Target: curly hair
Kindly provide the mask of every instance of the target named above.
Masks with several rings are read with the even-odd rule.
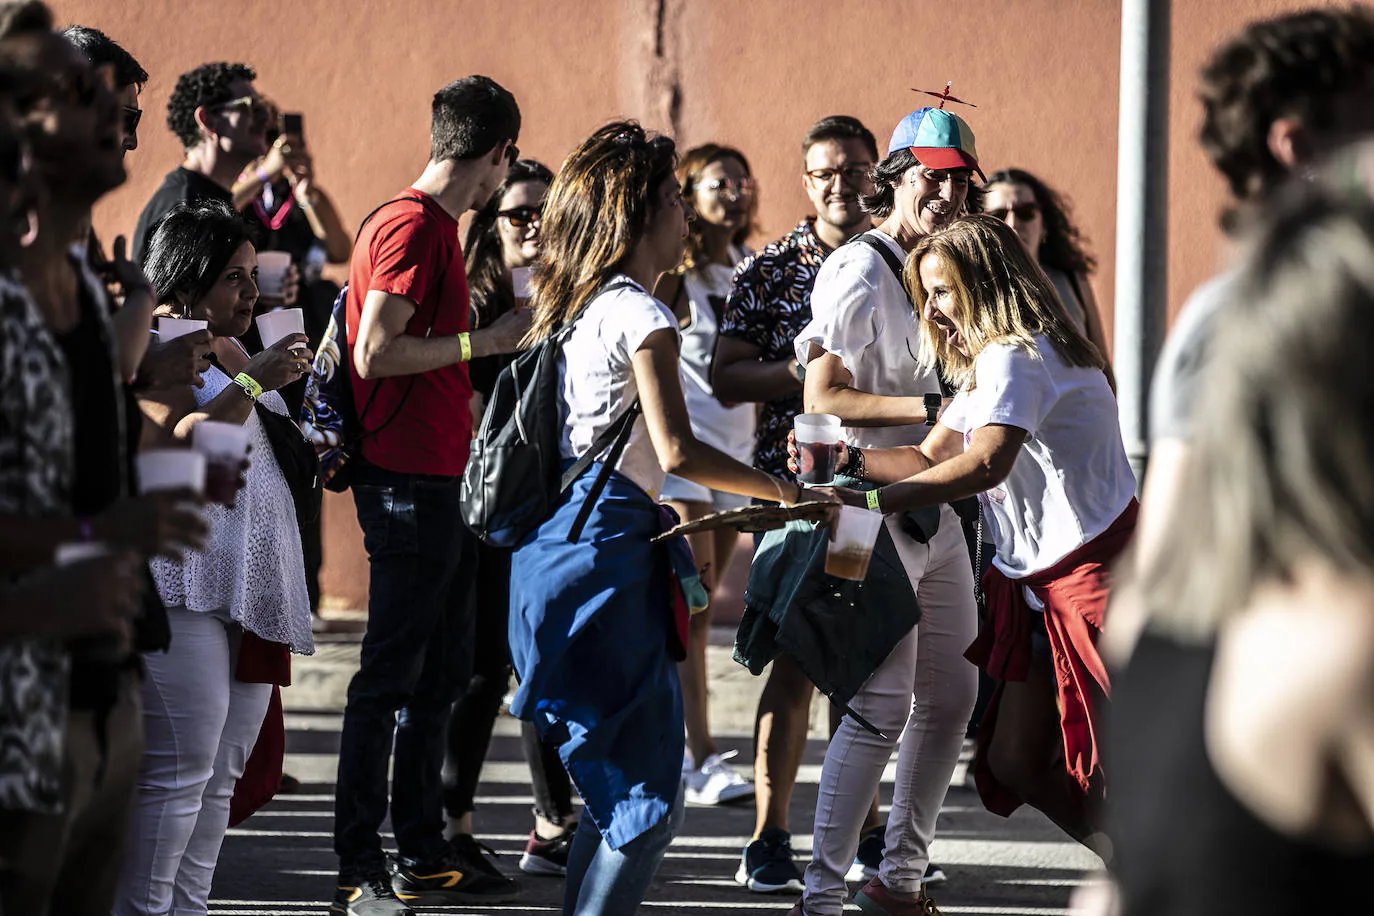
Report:
[[[1096,259],[1088,252],[1086,239],[1070,218],[1070,208],[1066,199],[1032,173],[1014,167],[997,171],[987,179],[984,188],[989,189],[998,184],[1020,184],[1030,189],[1040,209],[1045,230],[1045,236],[1040,248],[1039,259],[1041,266],[1053,268],[1071,275],[1089,275],[1095,272],[1097,265]]]
[[[534,159],[521,159],[511,164],[506,176],[486,204],[473,215],[467,231],[463,248],[472,308],[474,329],[484,327],[513,308],[515,302],[510,276],[503,262],[501,241],[497,231],[498,216],[502,199],[511,188],[524,182],[538,182],[549,186],[555,177],[548,167]]]
[[[233,100],[230,84],[238,78],[252,83],[258,76],[251,66],[239,63],[216,62],[202,65],[180,76],[168,103],[167,126],[178,138],[185,149],[193,147],[202,140],[194,112],[201,106],[209,107]]]
[[[1244,203],[1266,199],[1288,174],[1269,148],[1268,137],[1274,120],[1289,116],[1312,128],[1330,127],[1335,116],[1333,104],[1340,94],[1368,85],[1374,74],[1374,10],[1356,5],[1347,8],[1309,10],[1251,23],[1241,33],[1218,48],[1201,71],[1197,93],[1204,109],[1199,141],[1212,163],[1223,174],[1236,201]],[[1223,226],[1233,229],[1236,215],[1234,208],[1223,215]]]
[[[745,156],[735,148],[713,143],[708,143],[687,150],[681,158],[677,170],[683,196],[685,200],[690,198],[701,179],[701,175],[710,164],[726,159],[735,159],[744,169],[746,176],[752,177],[752,170]],[[699,217],[689,219],[687,240],[683,259],[676,272],[681,273],[694,268],[703,248]],[[759,197],[755,194],[750,197],[749,221],[732,235],[731,243],[737,246],[743,245],[749,236],[757,227],[755,221]]]

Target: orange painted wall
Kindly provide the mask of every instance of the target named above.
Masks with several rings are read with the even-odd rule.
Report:
[[[857,115],[885,142],[895,121],[922,102],[908,87],[937,89],[952,78],[956,93],[980,106],[966,112],[987,170],[1013,164],[1033,170],[1067,193],[1102,265],[1095,283],[1110,325],[1115,219],[1119,6],[1114,0],[871,0],[849,5],[822,0],[451,0],[295,0],[287,5],[261,0],[55,0],[57,19],[99,27],[129,48],[152,74],[143,96],[142,147],[129,158],[130,180],[97,209],[97,227],[105,238],[131,230],[143,203],[180,157],[176,141],[164,127],[165,103],[179,73],[210,60],[244,61],[258,68],[258,87],[288,109],[303,110],[320,184],[331,193],[349,223],[416,177],[426,160],[429,96],[454,76],[488,73],[516,93],[524,118],[521,151],[555,166],[574,142],[608,119],[626,115],[675,134],[684,146],[714,140],[738,146],[749,156],[761,183],[762,242],[785,231],[806,211],[798,171],[800,134],[817,118],[836,113]],[[1189,290],[1213,271],[1222,245],[1214,220],[1225,191],[1195,145],[1199,109],[1191,94],[1196,72],[1211,47],[1252,18],[1314,4],[1283,0],[1174,2],[1170,156],[1169,310],[1176,311]],[[358,608],[366,603],[366,566],[349,497],[326,502],[326,594],[333,604]]]

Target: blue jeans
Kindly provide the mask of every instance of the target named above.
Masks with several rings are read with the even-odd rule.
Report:
[[[360,666],[349,687],[341,737],[335,809],[334,845],[343,875],[382,876],[386,868],[379,831],[387,812],[387,769],[394,745],[395,757],[391,803],[392,825],[401,856],[428,862],[445,852],[441,778],[450,706],[471,675],[473,612],[471,597],[477,541],[461,521],[458,478],[403,474],[367,465],[358,468],[352,488],[370,562],[369,613]]]
[[[605,843],[590,816],[580,818],[569,856],[563,907],[564,916],[631,916],[637,911],[672,840],[681,828],[685,818],[683,795],[679,792],[674,808],[669,816],[618,850],[613,850]]]

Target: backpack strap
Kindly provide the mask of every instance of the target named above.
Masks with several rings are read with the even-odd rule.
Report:
[[[852,241],[864,244],[878,252],[890,269],[903,289],[904,295],[906,293],[903,275],[903,266],[901,261],[884,242],[868,231],[855,237]],[[945,380],[943,375],[936,373],[941,390],[942,396],[946,398],[954,396],[954,389]]]

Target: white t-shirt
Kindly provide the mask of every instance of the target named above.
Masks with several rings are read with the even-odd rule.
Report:
[[[684,294],[688,299],[691,320],[683,330],[680,361],[684,395],[693,431],[698,439],[745,463],[753,463],[756,406],[752,403],[727,406],[716,398],[710,378],[719,330],[719,323],[731,285],[734,268],[719,264],[710,264],[687,272],[683,278]],[[748,255],[748,249],[732,248],[731,255],[737,261]]]
[[[1006,481],[979,496],[997,549],[993,562],[1008,578],[1021,578],[1050,567],[1107,529],[1134,497],[1135,482],[1120,434],[1117,404],[1104,374],[1095,368],[1067,366],[1045,337],[1036,337],[1037,353],[1010,344],[990,343],[975,360],[975,389],[959,391],[940,419],[947,428],[964,433],[966,446],[974,430],[993,424],[1023,428],[1028,433]]]
[[[842,246],[827,258],[817,275],[811,298],[812,319],[796,339],[797,360],[806,365],[811,343],[840,358],[854,380],[855,388],[875,395],[920,397],[941,391],[936,369],[919,364],[919,320],[905,290],[884,258],[866,243],[854,241]],[[919,424],[893,427],[843,427],[844,440],[859,447],[880,447],[919,444],[930,428]],[[898,258],[904,262],[906,253],[891,237],[876,229],[869,232],[889,247]]]
[[[565,416],[559,451],[564,459],[581,457],[638,395],[631,358],[651,333],[661,329],[677,330],[677,323],[671,311],[637,285],[602,292],[592,299],[564,343],[560,364],[560,385]],[[656,499],[665,481],[643,415],[637,418],[617,469]]]

